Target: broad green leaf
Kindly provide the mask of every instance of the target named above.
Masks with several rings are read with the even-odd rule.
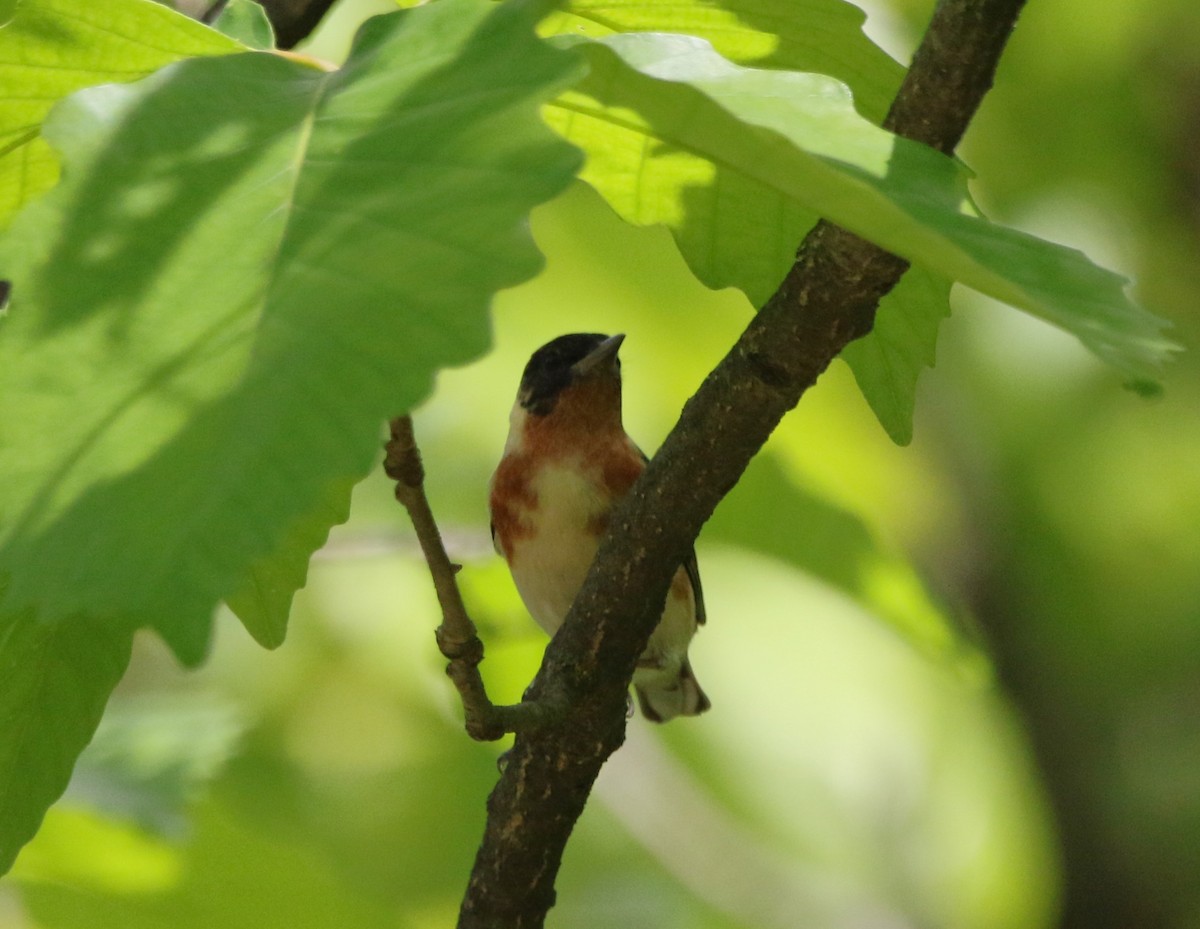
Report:
[[[305,584],[311,555],[324,544],[332,526],[345,522],[350,512],[351,491],[358,479],[352,478],[335,482],[318,502],[317,506],[290,528],[274,551],[251,564],[242,587],[225,601],[258,643],[266,648],[275,648],[284,642],[293,594]]]
[[[841,0],[621,0],[568,0],[560,11],[548,17],[538,29],[544,35],[582,35],[595,38],[626,32],[658,32],[691,35],[709,42],[718,53],[733,62],[764,68],[821,73],[840,79],[851,88],[858,111],[872,121],[880,124],[903,78],[904,68],[874,43],[861,30],[867,16],[857,7]]]
[[[92,738],[109,695],[122,675],[130,657],[132,632],[76,617],[69,622],[48,624],[27,613],[6,617],[0,627],[0,857],[0,875],[10,868],[20,847],[34,835],[47,808],[60,796],[67,786],[75,759]]]
[[[664,223],[673,230],[682,251],[709,287],[736,286],[759,305],[772,291],[790,263],[798,235],[818,213],[941,277],[961,282],[1067,330],[1133,381],[1151,381],[1174,345],[1161,334],[1166,324],[1133,304],[1124,292],[1125,280],[1090,263],[1081,253],[990,223],[970,207],[965,173],[951,158],[877,128],[855,112],[844,84],[821,75],[747,69],[728,63],[702,41],[682,36],[627,34],[579,44],[585,48],[593,70],[577,90],[560,97],[548,110],[551,126],[583,148],[589,157],[583,174],[627,220],[641,224]],[[771,216],[765,227],[756,217]]]
[[[687,34],[706,40],[725,58],[741,64],[831,75],[849,86],[859,113],[880,124],[903,78],[904,68],[862,33],[864,15],[856,6],[836,0],[725,0],[717,4],[696,0],[574,0],[541,24],[542,34],[584,35],[599,38],[617,33],[643,31]],[[881,302],[875,330],[842,355],[854,372],[861,390],[889,435],[901,445],[911,440],[913,405],[917,380],[924,364],[932,364],[939,324],[949,313],[949,284],[919,268],[909,271],[901,285]],[[778,210],[772,202],[761,207],[749,198],[727,197],[710,222],[720,225],[719,233],[700,234],[701,244],[682,248],[686,259],[700,279],[710,281],[710,263],[754,262],[746,267],[763,267],[762,243],[788,243],[789,249],[775,249],[765,262],[763,293],[773,291],[791,263],[795,247],[815,220],[815,215]],[[722,261],[719,252],[734,250],[739,261]],[[704,240],[716,243],[716,248],[705,247]]]
[[[0,229],[7,225],[16,211],[25,203],[51,188],[58,180],[58,160],[40,135],[42,121],[54,103],[77,90],[100,83],[133,81],[169,63],[190,56],[225,54],[243,50],[240,44],[152,0],[106,0],[102,3],[82,3],[77,0],[21,0],[11,21],[0,30]]]
[[[275,39],[273,29],[264,9],[256,0],[229,0],[213,24],[215,29],[248,47],[261,50],[275,48]]]
[[[972,677],[986,672],[986,659],[972,646],[970,638],[932,598],[912,568],[902,559],[886,551],[857,516],[829,502],[792,481],[769,454],[756,456],[729,497],[737,504],[718,509],[706,527],[704,539],[725,541],[781,559],[797,566],[856,600],[924,654],[941,662],[956,665],[961,672]]]
[[[184,661],[203,657],[216,602],[244,591],[265,558],[288,560],[287,535],[322,505],[333,484],[366,474],[377,454],[380,422],[422,400],[438,367],[466,362],[487,347],[490,296],[532,275],[541,263],[524,223],[529,209],[566,186],[579,158],[540,123],[536,107],[578,73],[578,62],[532,35],[536,11],[521,3],[494,8],[482,0],[445,0],[367,22],[344,69],[330,74],[279,56],[251,54],[180,61],[140,83],[88,89],[60,105],[45,128],[70,168],[59,188],[27,207],[0,245],[0,262],[15,282],[10,310],[0,327],[0,566],[10,583],[0,602],[0,622],[26,608],[48,625],[81,616],[158,629]]]

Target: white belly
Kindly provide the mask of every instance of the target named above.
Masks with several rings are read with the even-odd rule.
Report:
[[[537,499],[537,512],[530,521],[538,528],[532,536],[521,540],[510,566],[516,586],[531,615],[546,632],[553,635],[561,624],[585,578],[598,547],[595,529],[607,509],[606,500],[597,483],[577,470],[550,464],[541,469],[531,485]]]

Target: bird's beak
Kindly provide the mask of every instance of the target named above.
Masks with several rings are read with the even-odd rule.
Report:
[[[592,374],[614,359],[625,337],[624,333],[608,337],[587,355],[571,367],[571,374],[576,377],[582,377]]]

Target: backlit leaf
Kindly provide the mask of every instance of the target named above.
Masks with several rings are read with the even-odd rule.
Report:
[[[739,68],[719,56],[705,42],[681,36],[625,33],[583,45],[593,70],[579,88],[560,97],[549,110],[550,124],[588,153],[584,175],[629,222],[667,224],[699,277],[712,287],[736,286],[758,305],[773,291],[790,264],[796,243],[815,215],[822,215],[941,277],[959,281],[1065,329],[1133,381],[1150,381],[1175,346],[1161,334],[1166,324],[1129,301],[1123,279],[1090,263],[1083,254],[986,221],[969,205],[965,173],[956,162],[924,146],[891,135],[856,114],[844,84],[820,75]]]
[[[0,30],[0,229],[6,225],[20,206],[52,187],[58,180],[58,158],[41,137],[41,125],[53,104],[76,90],[101,83],[133,81],[169,63],[189,56],[225,54],[242,50],[242,45],[152,0],[106,0],[102,3],[81,3],[76,0],[21,0],[11,21]]]

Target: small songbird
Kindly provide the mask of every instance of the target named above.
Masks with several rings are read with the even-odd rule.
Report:
[[[503,455],[490,484],[491,533],[498,553],[505,557],[522,600],[538,624],[552,636],[560,627],[589,570],[615,502],[626,495],[648,460],[623,430],[619,351],[624,335],[572,334],[561,336],[538,349],[526,364],[510,419],[510,428]],[[656,722],[704,712],[711,706],[692,673],[687,654],[688,645],[706,616],[694,550],[674,577],[660,621],[639,661],[632,681],[644,716]]]

